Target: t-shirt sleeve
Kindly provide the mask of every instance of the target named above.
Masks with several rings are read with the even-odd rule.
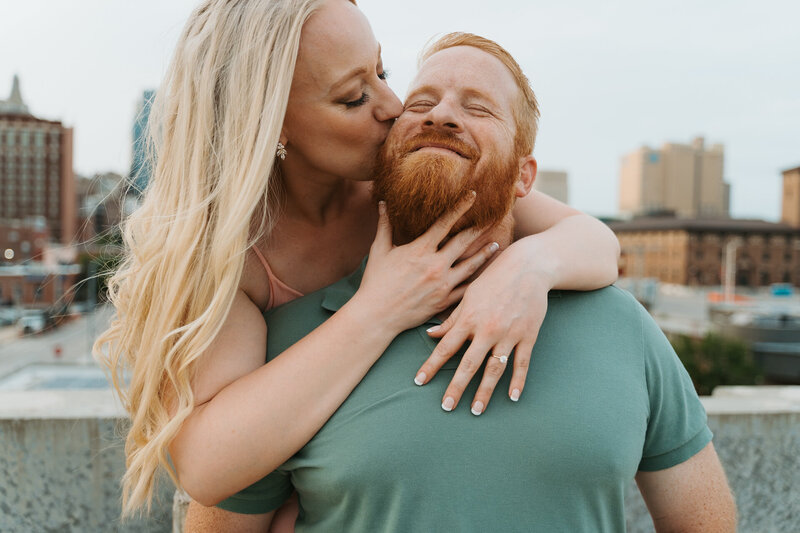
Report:
[[[686,461],[705,447],[712,440],[712,434],[707,425],[707,418],[705,410],[697,395],[690,377],[666,337],[643,307],[640,311],[642,322],[642,337],[645,360],[645,369],[650,409],[643,453],[639,466],[641,471],[654,471],[666,469]]]
[[[288,472],[275,471],[259,481],[217,504],[218,508],[237,513],[246,514],[261,514],[270,512],[280,507],[292,493],[293,489]]]

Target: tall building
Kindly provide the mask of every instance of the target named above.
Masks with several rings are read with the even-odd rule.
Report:
[[[146,153],[146,135],[150,112],[152,104],[155,94],[155,90],[145,90],[140,101],[138,103],[133,128],[132,162],[130,172],[130,176],[134,186],[135,191],[142,193],[150,180],[151,169],[147,162]]]
[[[565,204],[569,204],[568,185],[568,177],[566,172],[560,171],[556,171],[540,170],[537,174],[534,184],[534,189],[544,193],[556,199]]]
[[[800,167],[783,171],[783,182],[782,211],[781,222],[794,227],[800,227]]]
[[[621,164],[619,204],[621,214],[630,216],[669,212],[683,218],[716,218],[729,216],[729,206],[730,186],[723,180],[724,162],[724,148],[718,143],[706,149],[703,137],[698,137],[689,145],[665,143],[660,150],[642,147],[624,156]]]
[[[30,113],[21,96],[19,80],[15,75],[9,100],[0,100],[0,220],[25,220],[42,217],[46,222],[51,238],[66,244],[71,242],[75,234],[76,216],[76,202],[74,178],[72,166],[73,148],[73,129],[64,127],[61,122],[44,120],[35,117]]]

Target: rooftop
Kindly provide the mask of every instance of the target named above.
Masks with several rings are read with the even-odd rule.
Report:
[[[651,231],[683,230],[690,232],[709,232],[764,233],[800,234],[800,228],[795,228],[786,224],[770,222],[757,219],[746,219],[720,218],[706,219],[663,217],[642,217],[627,221],[608,222],[609,227],[616,232]]]

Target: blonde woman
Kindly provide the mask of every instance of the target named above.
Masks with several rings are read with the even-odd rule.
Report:
[[[156,472],[162,466],[195,500],[210,506],[265,476],[303,446],[339,406],[397,334],[462,299],[452,317],[434,335],[443,339],[417,379],[426,383],[467,338],[472,340],[472,357],[465,356],[445,394],[457,403],[467,381],[488,353],[516,351],[509,397],[522,393],[530,353],[545,312],[547,291],[553,287],[582,290],[604,286],[615,279],[618,242],[600,222],[536,193],[519,204],[515,213],[518,239],[468,288],[459,285],[496,251],[491,246],[462,261],[456,261],[480,231],[470,228],[443,242],[455,221],[470,207],[469,198],[418,240],[402,247],[391,246],[387,219],[372,205],[369,180],[377,152],[402,105],[386,84],[379,48],[366,19],[349,0],[206,0],[193,12],[183,32],[151,114],[154,173],[139,210],[125,223],[127,258],[110,283],[110,297],[117,310],[115,321],[97,342],[96,351],[110,369],[132,419],[126,445],[127,471],[123,480],[123,511],[126,515],[149,503]],[[364,279],[355,296],[324,324],[266,366],[264,310],[331,283],[353,271],[367,251],[370,255]],[[487,375],[472,403],[487,405],[497,379]],[[263,518],[255,514],[237,526],[240,530],[265,528]],[[128,386],[121,381],[124,370],[131,374]]]

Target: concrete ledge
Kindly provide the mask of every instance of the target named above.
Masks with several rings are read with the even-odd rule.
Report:
[[[800,470],[797,466],[800,455],[800,387],[718,387],[712,396],[701,398],[708,412],[709,426],[714,434],[714,446],[725,469],[737,503],[739,518],[739,533],[780,533],[800,530]],[[628,531],[634,533],[655,531],[637,488],[632,483],[627,494]]]
[[[123,443],[119,431],[126,417],[110,390],[74,391],[53,391],[27,392],[10,391],[0,393],[0,530],[4,533],[39,531],[78,532],[167,532],[172,530],[172,488],[169,483],[163,483],[149,518],[119,523],[120,499],[119,481],[124,471]],[[735,494],[739,511],[739,533],[762,533],[800,531],[800,470],[796,467],[800,454],[800,387],[721,387],[710,397],[701,398],[709,414],[709,425],[715,434],[714,443]],[[633,483],[627,494],[628,532],[653,532],[652,522]],[[175,522],[180,522],[179,506]]]
[[[98,418],[121,419],[125,417],[125,412],[116,396],[108,388],[98,390],[48,390],[26,391],[0,391],[0,420],[68,419]]]
[[[106,533],[112,531],[128,533],[171,532],[171,498],[173,490],[170,484],[163,484],[150,517],[119,522],[121,494],[119,481],[124,471],[123,440],[119,434],[126,417],[109,389],[93,391],[33,391],[0,393],[0,529],[3,533],[56,532]]]

